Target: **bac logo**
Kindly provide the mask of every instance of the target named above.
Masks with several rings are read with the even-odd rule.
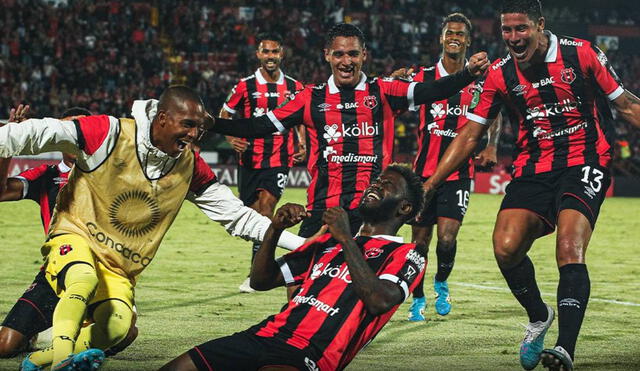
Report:
[[[66,244],[61,246],[60,247],[60,255],[63,256],[67,254],[68,253],[73,250],[71,246],[72,245]]]

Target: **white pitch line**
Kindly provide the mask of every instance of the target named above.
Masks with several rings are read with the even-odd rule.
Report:
[[[497,291],[504,292],[511,292],[508,288],[492,286],[480,285],[467,283],[451,282],[450,284],[459,286],[468,287],[485,290]],[[602,302],[621,305],[628,306],[635,306],[640,307],[640,303],[622,301],[606,299],[596,298],[590,298],[589,301]],[[556,296],[556,294],[548,293],[541,293],[541,295],[546,296]]]

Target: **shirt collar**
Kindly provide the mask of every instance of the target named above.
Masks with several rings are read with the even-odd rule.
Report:
[[[548,36],[549,38],[549,44],[546,56],[544,62],[547,63],[551,63],[556,62],[557,58],[557,53],[558,43],[557,36],[551,32],[547,30],[544,30],[544,34]]]
[[[65,161],[60,161],[60,162],[57,166],[60,173],[66,173],[70,171],[71,169],[72,168],[68,166],[63,162]]]
[[[374,238],[380,238],[388,240],[393,242],[400,243],[404,243],[404,240],[402,236],[383,235],[374,235],[369,237]]]
[[[262,69],[258,68],[255,73],[256,78],[259,84],[263,85],[268,83],[262,74],[261,70]],[[284,76],[283,72],[279,69],[279,77],[277,81],[276,80],[276,84],[280,85],[284,83]]]
[[[355,90],[363,91],[366,89],[366,85],[367,77],[365,73],[361,71],[360,72],[360,79],[357,85],[356,84]],[[339,93],[340,90],[335,83],[334,79],[334,75],[333,74],[329,77],[328,82],[329,90],[330,94],[334,94]]]
[[[449,76],[449,74],[445,68],[442,62],[442,58],[441,58],[436,65],[440,76],[441,77]],[[465,68],[468,63],[468,60],[465,59]]]

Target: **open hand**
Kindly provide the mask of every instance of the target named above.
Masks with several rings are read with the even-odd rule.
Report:
[[[28,115],[30,110],[30,106],[21,104],[16,108],[13,108],[10,110],[8,122],[14,122],[18,123],[24,121],[28,119]]]

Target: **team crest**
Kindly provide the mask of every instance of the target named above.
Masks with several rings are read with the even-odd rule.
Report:
[[[572,67],[570,67],[561,70],[561,79],[564,83],[569,84],[570,84],[575,80],[576,76],[574,71]]]
[[[377,106],[377,100],[375,96],[371,95],[367,96],[365,96],[363,100],[363,105],[371,110]]]
[[[380,256],[382,254],[383,250],[379,248],[375,247],[374,247],[365,251],[364,255],[366,259],[376,258]]]

